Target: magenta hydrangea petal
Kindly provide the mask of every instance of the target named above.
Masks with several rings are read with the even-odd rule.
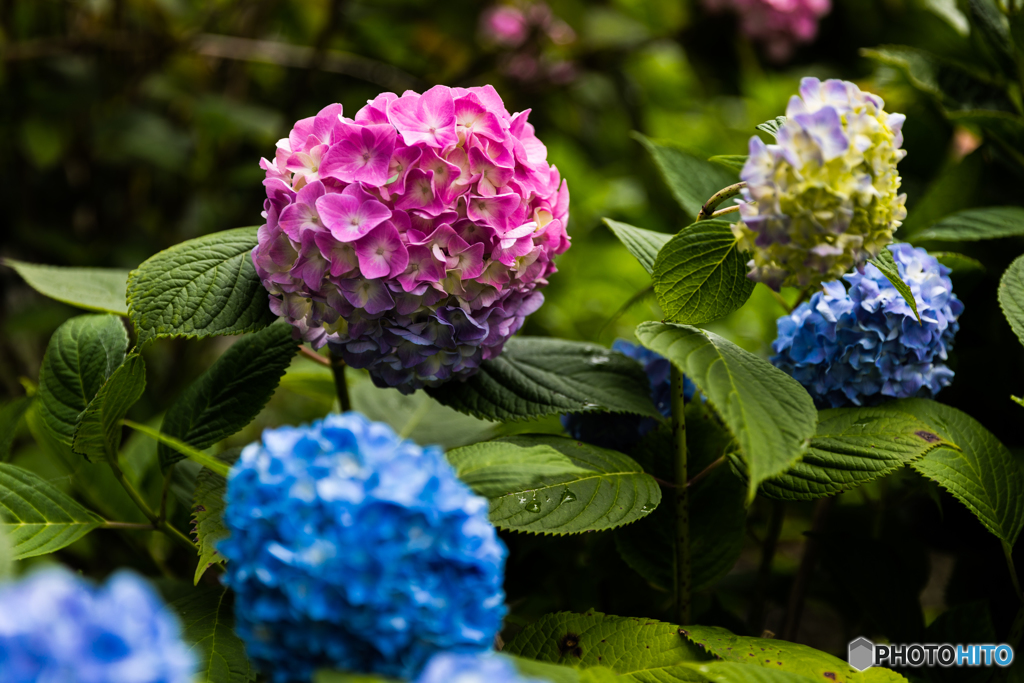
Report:
[[[409,256],[407,248],[403,243],[399,234],[392,224],[384,223],[371,231],[355,243],[355,251],[358,259],[360,271],[367,278],[395,277],[405,270],[409,262]]]
[[[346,192],[325,195],[317,200],[316,207],[322,217],[323,224],[339,242],[351,242],[360,238],[391,217],[391,212],[384,204],[371,198],[364,199]]]
[[[320,171],[321,175],[332,177],[347,183],[362,182],[377,186],[387,183],[389,177],[388,172],[397,137],[394,127],[388,124],[362,125],[341,121],[336,126],[336,133],[339,139],[324,156]]]
[[[458,137],[455,129],[456,125],[454,103],[451,90],[445,86],[437,85],[421,95],[409,92],[388,104],[387,112],[390,121],[399,132],[407,145],[424,143],[430,146],[443,149],[458,144]]]

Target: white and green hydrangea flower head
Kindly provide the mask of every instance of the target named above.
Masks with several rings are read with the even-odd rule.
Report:
[[[896,165],[906,154],[901,130],[905,115],[885,112],[883,100],[847,81],[803,78],[799,96],[792,96],[786,110],[787,118],[778,135],[777,144],[767,145],[754,135],[740,179],[746,182],[740,205],[741,220],[732,226],[741,248],[751,254],[749,278],[777,289],[782,286],[814,287],[825,281],[835,280],[879,253],[888,243],[906,215],[905,194],[898,193],[901,182]]]

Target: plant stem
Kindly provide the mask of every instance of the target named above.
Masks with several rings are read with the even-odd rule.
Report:
[[[772,566],[783,524],[785,511],[784,504],[780,501],[772,501],[772,506],[762,546],[762,552],[754,595],[748,619],[748,625],[752,633],[756,634],[763,631],[768,587],[771,577]]]
[[[704,204],[696,217],[696,221],[704,220],[711,217],[717,205],[729,198],[738,195],[742,189],[746,187],[746,182],[741,182],[726,187],[718,191],[709,198]]]
[[[1012,546],[1004,541],[1002,545],[1008,569],[1014,590],[1019,600],[1024,604],[1024,592],[1022,592],[1021,587],[1012,554]]]
[[[300,352],[308,358],[313,361],[326,366],[331,366],[331,361],[304,345],[299,347]]]
[[[715,469],[724,463],[727,459],[727,455],[722,455],[686,482],[686,487],[691,487],[695,485],[710,474]]]
[[[151,527],[162,531],[188,547],[193,551],[197,550],[197,546],[188,537],[165,521],[160,519],[137,490],[127,479],[117,463],[112,459],[108,459],[108,463],[114,475],[117,480],[151,523]]]
[[[340,353],[331,348],[330,351],[330,365],[333,372],[336,390],[338,396],[341,412],[347,412],[352,409],[345,374],[345,369],[346,365]]]
[[[160,507],[157,520],[162,521],[166,520],[166,513],[168,494],[172,478],[176,463],[172,463],[164,474],[164,483],[162,489]]]
[[[810,534],[805,543],[800,565],[789,595],[786,616],[781,638],[785,640],[794,641],[798,630],[805,598],[809,582],[817,561],[818,542],[817,538],[824,530],[828,514],[835,502],[835,497],[819,499],[815,505]]]
[[[676,574],[674,578],[676,617],[677,623],[681,626],[689,624],[691,619],[691,566],[689,536],[689,509],[687,481],[687,451],[684,406],[684,384],[682,372],[673,365],[671,372],[671,403],[673,431],[676,449],[675,468],[675,480],[676,486],[674,490],[676,513]]]
[[[99,528],[136,530],[146,530],[153,531],[153,524],[111,521],[105,521]]]
[[[714,211],[711,215],[711,218],[716,218],[732,213],[737,213],[740,209],[739,205],[734,205],[725,208]]]
[[[809,287],[801,291],[801,292],[791,307],[790,311],[795,310],[807,297],[811,290]]]

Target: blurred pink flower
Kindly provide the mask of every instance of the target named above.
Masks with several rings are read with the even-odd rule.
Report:
[[[797,45],[812,42],[816,36],[819,20],[831,10],[831,0],[704,0],[705,7],[712,12],[730,10],[738,14],[741,29],[750,39],[762,44],[772,60],[781,62],[789,58]]]
[[[518,47],[524,43],[529,35],[530,23],[522,11],[516,7],[505,5],[499,5],[486,10],[481,16],[481,31],[486,39],[505,47],[513,48]]]

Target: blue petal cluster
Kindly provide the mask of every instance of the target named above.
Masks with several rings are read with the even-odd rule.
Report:
[[[228,480],[225,520],[230,536],[217,546],[228,561],[225,581],[236,593],[236,627],[251,657],[278,683],[307,680],[317,668],[330,668],[412,679],[435,653],[443,651],[474,652],[490,647],[504,617],[503,573],[506,550],[488,519],[488,501],[473,494],[457,477],[438,447],[423,448],[399,437],[385,424],[372,422],[357,413],[345,413],[299,428],[286,427],[264,431],[262,441],[245,447]]]
[[[465,654],[443,653],[432,658],[416,683],[545,683],[542,679],[523,677],[508,658],[490,652],[481,654]]]
[[[626,414],[588,413],[573,413],[561,416],[563,427],[572,438],[602,447],[617,450],[627,450],[656,426],[657,422],[652,418]],[[622,339],[616,339],[611,348],[643,364],[650,383],[651,399],[664,417],[671,416],[671,366],[668,360],[659,354],[644,347]],[[684,400],[690,401],[697,387],[684,376]]]
[[[0,586],[0,681],[7,683],[192,683],[196,662],[189,647],[182,642],[179,622],[144,580],[126,571],[117,573],[99,588],[63,569],[46,569],[16,582]]]
[[[903,280],[910,286],[921,318],[920,325],[909,305],[876,267],[869,264],[843,277],[850,285],[848,292],[839,280],[823,284],[823,290],[777,321],[778,333],[771,362],[798,380],[821,407],[876,404],[888,398],[932,397],[951,382],[954,373],[945,364],[959,325],[957,319],[965,307],[953,293],[948,269],[922,249],[904,243],[888,245]]]

